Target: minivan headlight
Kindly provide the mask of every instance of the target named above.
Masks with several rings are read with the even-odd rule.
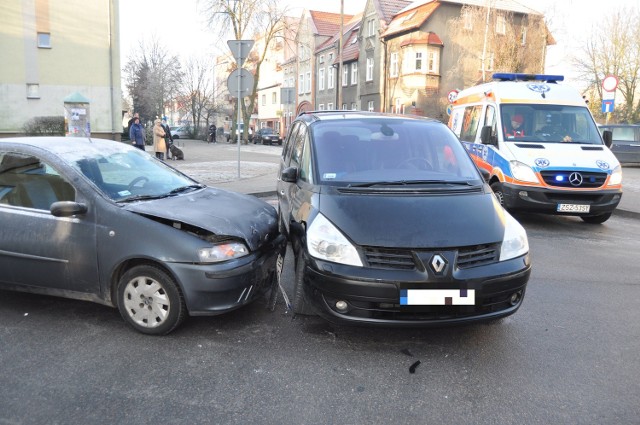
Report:
[[[511,216],[508,212],[504,211],[505,221],[505,230],[501,247],[500,256],[500,261],[504,261],[524,255],[529,252],[528,238],[525,230],[521,224]]]
[[[338,229],[321,214],[318,214],[309,227],[307,231],[307,246],[310,255],[316,258],[337,263],[355,266],[362,267],[362,262],[355,248]]]
[[[245,256],[249,254],[249,250],[243,243],[237,242],[228,242],[217,244],[211,247],[203,248],[199,249],[198,256],[201,263],[212,263],[226,261],[228,260]]]
[[[609,181],[608,185],[618,185],[622,183],[622,170],[620,165],[614,169],[610,178]]]
[[[514,160],[510,162],[510,167],[514,178],[521,181],[534,183],[538,183],[539,181],[535,173],[532,168],[522,162]]]

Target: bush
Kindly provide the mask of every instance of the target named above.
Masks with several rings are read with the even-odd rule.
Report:
[[[65,136],[64,116],[46,116],[44,117],[34,117],[25,124],[23,128],[25,135],[30,136]]]

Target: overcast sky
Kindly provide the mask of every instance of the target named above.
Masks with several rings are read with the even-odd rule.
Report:
[[[198,13],[198,0],[182,0],[178,3],[174,0],[125,0],[120,2],[121,56],[123,66],[131,51],[135,50],[141,40],[150,40],[154,36],[174,54],[185,58],[194,55],[216,55],[220,48],[226,48],[226,40],[221,42],[207,28],[202,14]],[[566,75],[569,82],[580,83],[571,79],[574,74],[570,58],[584,46],[589,35],[605,14],[622,6],[639,7],[639,0],[609,0],[605,3],[592,0],[519,0],[521,4],[545,13],[557,45],[549,47],[546,73]],[[290,5],[292,16],[299,16],[302,12],[301,4],[310,9],[340,13],[340,0],[281,0]],[[354,14],[363,10],[366,0],[344,0],[346,13]]]

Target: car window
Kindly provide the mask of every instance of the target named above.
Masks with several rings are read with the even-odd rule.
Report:
[[[290,161],[294,143],[299,128],[302,124],[295,122],[292,127],[291,131],[290,131],[286,141],[282,152],[282,156],[284,163],[288,165]]]
[[[302,158],[304,143],[306,136],[306,125],[301,124],[294,140],[292,148],[291,162],[291,166],[299,167],[302,161]]]
[[[0,155],[0,204],[47,210],[54,202],[75,200],[75,191],[71,184],[62,178],[53,166],[35,157],[18,153],[5,153]]]
[[[302,138],[302,153],[300,167],[300,171],[299,176],[300,180],[308,182],[313,184],[313,172],[311,158],[311,150],[309,140],[309,135],[307,131],[304,131]]]
[[[621,141],[634,141],[634,128],[630,127],[613,127],[612,130],[613,139]]]

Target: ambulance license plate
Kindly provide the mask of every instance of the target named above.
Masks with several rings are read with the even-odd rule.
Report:
[[[404,289],[400,291],[400,305],[414,306],[417,305],[438,305],[442,306],[449,305],[475,305],[475,290],[471,289]]]
[[[590,205],[576,204],[558,204],[557,207],[557,212],[564,212],[585,213],[589,213],[590,211]]]

